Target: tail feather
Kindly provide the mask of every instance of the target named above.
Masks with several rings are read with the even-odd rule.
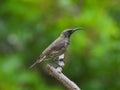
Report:
[[[37,61],[33,63],[30,67],[30,69],[34,67],[38,62]]]
[[[43,61],[44,58],[40,58],[34,62],[30,67],[30,69],[34,67],[34,66],[42,61]]]

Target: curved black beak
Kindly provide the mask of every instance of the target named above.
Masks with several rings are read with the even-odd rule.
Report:
[[[84,30],[84,28],[74,28],[76,29],[72,29],[76,31],[77,30]]]

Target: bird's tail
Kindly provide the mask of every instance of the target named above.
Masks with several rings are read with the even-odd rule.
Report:
[[[37,61],[35,62],[29,67],[30,69],[34,67],[38,62]]]
[[[34,66],[42,61],[43,61],[44,58],[41,58],[41,57],[37,60],[29,67],[30,69],[34,67]]]

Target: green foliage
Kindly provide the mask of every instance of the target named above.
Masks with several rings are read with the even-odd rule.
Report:
[[[83,31],[76,31],[71,38],[71,44],[66,54],[66,65],[63,72],[72,80],[84,90],[119,90],[120,88],[120,39],[120,11],[119,0],[111,0],[113,1],[105,0],[81,0],[83,1],[75,0],[54,0],[56,1],[50,0],[47,1],[43,0],[1,0],[0,3],[0,90],[66,90],[62,85],[49,76],[46,70],[45,66],[47,62],[40,63],[35,69],[31,70],[30,71],[29,67],[36,59],[40,54],[54,39],[58,37],[61,31],[68,28],[82,27],[86,29]]]

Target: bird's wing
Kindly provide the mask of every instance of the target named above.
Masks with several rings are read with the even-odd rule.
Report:
[[[43,51],[42,56],[43,54],[46,55],[53,51],[57,51],[62,49],[64,47],[65,43],[64,44],[65,41],[60,37],[58,38],[51,44]]]
[[[37,63],[39,63],[45,59],[47,59],[51,57],[51,54],[54,54],[52,53],[57,54],[55,53],[59,54],[59,52],[58,51],[62,49],[63,47],[64,49],[65,42],[64,44],[64,40],[60,37],[58,38],[51,44],[45,49],[36,61],[35,63],[30,66],[30,68],[34,67]]]

